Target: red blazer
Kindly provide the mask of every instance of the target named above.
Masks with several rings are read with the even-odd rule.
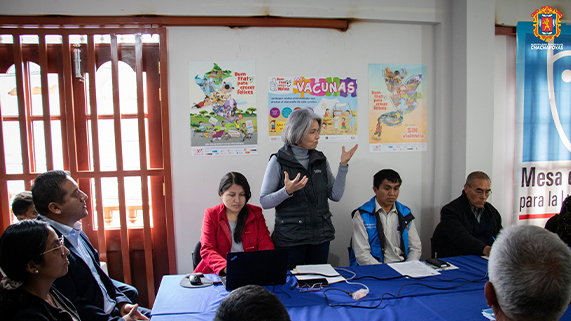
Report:
[[[206,209],[202,226],[201,243],[201,250],[200,252],[202,259],[196,268],[194,272],[201,272],[206,274],[213,273],[219,274],[226,266],[226,253],[230,252],[232,245],[232,239],[231,232],[224,205],[223,203],[214,207]],[[249,251],[275,249],[272,240],[260,207],[248,204],[247,205],[249,212],[242,234],[242,242],[244,251]]]

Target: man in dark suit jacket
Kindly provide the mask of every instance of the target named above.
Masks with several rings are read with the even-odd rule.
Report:
[[[40,219],[49,223],[54,229],[58,235],[63,235],[65,239],[65,245],[70,251],[68,258],[70,265],[66,275],[56,280],[54,284],[59,291],[73,302],[82,320],[105,321],[132,320],[148,320],[146,316],[150,317],[150,310],[133,305],[129,299],[118,289],[114,285],[110,278],[101,270],[98,252],[94,249],[86,235],[81,230],[80,220],[88,215],[86,205],[87,195],[79,189],[77,184],[65,171],[50,171],[40,175],[36,178],[32,187],[32,192],[34,203],[40,215]]]
[[[477,171],[469,174],[466,181],[462,195],[443,207],[441,211],[441,220],[434,233],[433,240],[438,257],[444,257],[462,255],[482,255],[489,256],[492,244],[502,227],[500,213],[486,200],[491,192],[491,181],[488,175],[481,171]]]

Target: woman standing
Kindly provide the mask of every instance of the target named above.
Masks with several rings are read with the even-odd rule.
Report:
[[[206,209],[202,226],[201,245],[200,253],[202,258],[194,272],[211,273],[226,275],[226,253],[231,252],[236,252],[262,250],[275,249],[264,219],[261,208],[247,203],[251,196],[250,187],[247,180],[240,172],[228,172],[221,180],[218,193],[222,201],[219,205]]]
[[[322,120],[318,115],[307,109],[299,109],[290,114],[282,133],[282,138],[284,145],[276,154],[272,155],[267,167],[262,185],[260,201],[262,208],[267,209],[276,207],[275,224],[272,236],[276,248],[289,248],[288,269],[293,269],[296,265],[307,264],[319,264],[327,262],[330,241],[334,239],[334,230],[327,200],[339,201],[344,193],[345,182],[349,161],[357,149],[358,145],[347,151],[342,146],[341,161],[338,168],[337,177],[333,175],[328,162],[323,153],[315,149],[318,143]]]

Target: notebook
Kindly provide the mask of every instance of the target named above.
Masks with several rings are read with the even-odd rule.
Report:
[[[272,285],[280,285],[285,284],[287,276],[288,249],[276,249],[269,250],[242,252],[235,252],[227,253],[227,261],[226,276],[220,278],[225,287],[229,291],[245,285],[259,285],[263,286]]]

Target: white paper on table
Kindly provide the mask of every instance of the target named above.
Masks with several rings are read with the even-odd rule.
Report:
[[[345,281],[345,278],[340,275],[330,264],[315,264],[313,265],[298,265],[292,272],[298,280],[303,280],[319,278],[326,278],[329,284],[338,282]],[[324,277],[323,275],[309,274],[305,273],[317,273],[327,275],[337,275],[334,277]],[[296,275],[298,273],[303,273],[306,275]]]
[[[413,277],[422,277],[427,276],[440,275],[440,273],[427,266],[426,264],[417,260],[412,261],[400,262],[388,263],[389,266],[402,275],[407,275]]]

